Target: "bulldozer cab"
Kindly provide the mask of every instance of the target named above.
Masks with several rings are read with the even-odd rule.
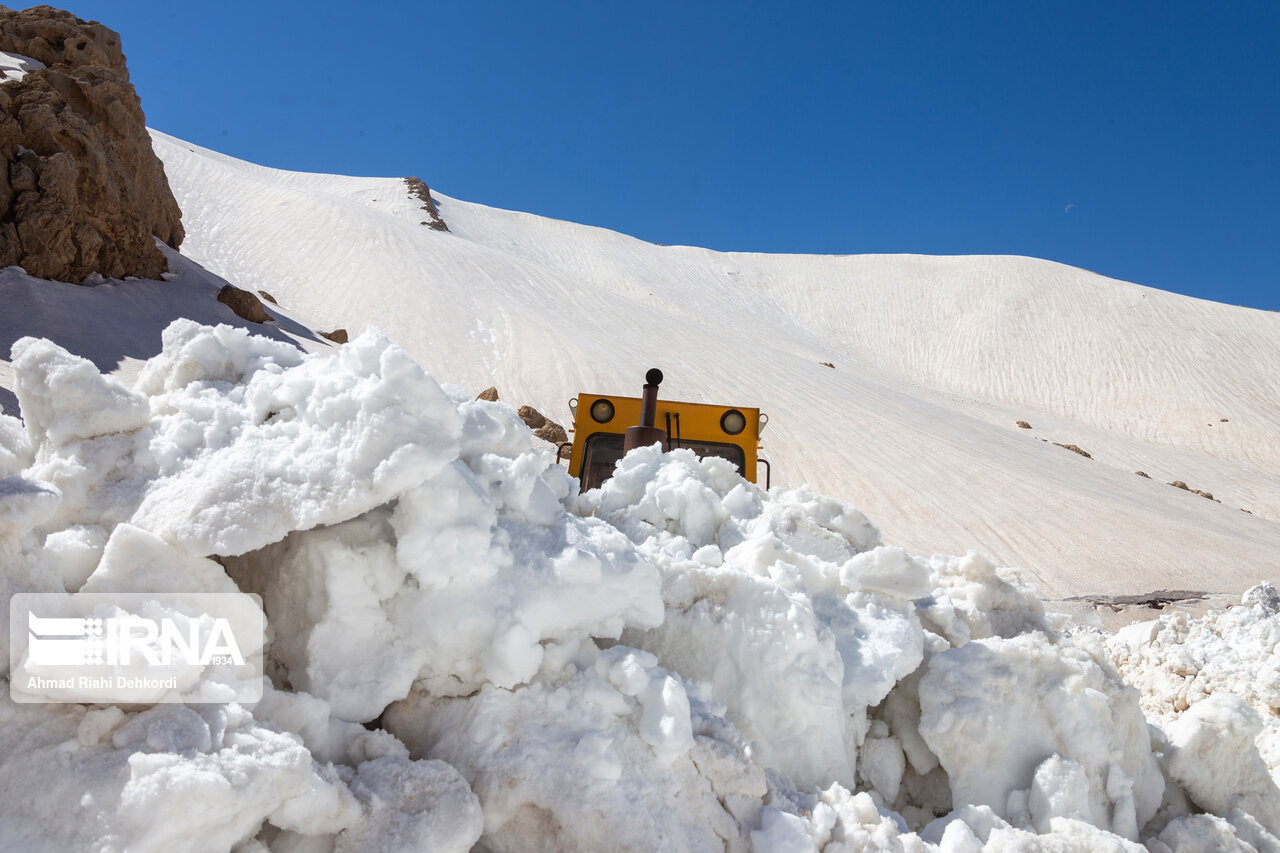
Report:
[[[583,491],[596,488],[612,475],[616,464],[628,450],[658,442],[667,450],[687,447],[701,457],[716,456],[730,461],[744,478],[756,483],[758,468],[763,464],[768,472],[768,462],[758,457],[760,433],[769,419],[756,408],[657,400],[657,388],[663,376],[660,371],[650,369],[642,398],[584,393],[569,402],[573,417],[573,438],[561,451],[568,449],[569,473],[579,479]]]

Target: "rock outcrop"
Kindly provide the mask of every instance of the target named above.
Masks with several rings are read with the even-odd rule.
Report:
[[[434,230],[448,232],[449,228],[439,213],[438,208],[427,185],[417,177],[406,177],[405,180],[412,195],[423,202],[421,208],[428,214],[428,219],[419,223],[429,227]]]
[[[129,80],[119,35],[105,26],[44,5],[18,12],[0,5],[0,51],[37,61],[0,79],[0,266],[21,265],[33,276],[79,283],[94,272],[117,279],[130,275],[158,279],[168,264],[153,238],[177,249],[183,237],[180,211],[149,139],[140,102]]]

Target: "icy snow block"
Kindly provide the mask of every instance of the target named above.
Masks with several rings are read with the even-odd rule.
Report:
[[[363,819],[337,836],[334,853],[360,853],[378,850],[428,850],[440,853],[467,853],[480,838],[484,822],[480,803],[459,771],[442,761],[415,761],[389,756],[362,763],[349,787],[365,809]]]
[[[431,478],[457,456],[461,417],[435,381],[403,351],[375,329],[330,354],[300,358],[291,348],[224,326],[210,328],[179,319],[164,332],[164,352],[147,364],[137,386],[158,396],[151,450],[160,472],[131,520],[194,555],[236,555],[276,542],[290,532],[348,520]]]
[[[622,534],[600,520],[571,516],[550,492],[512,477],[490,491],[488,480],[457,460],[423,485],[401,495],[394,508],[382,507],[341,524],[294,534],[269,547],[226,562],[244,589],[260,592],[278,636],[270,655],[287,671],[292,685],[330,701],[338,715],[350,720],[372,720],[390,702],[405,697],[416,680],[438,694],[467,694],[487,683],[510,688],[535,676],[549,645],[574,643],[590,637],[617,637],[627,625],[654,626],[663,619],[657,573]],[[473,463],[481,470],[529,468],[532,480],[563,475],[545,454],[527,453],[512,460],[492,454],[479,454]]]
[[[479,848],[493,850],[711,851],[749,849],[749,830],[756,824],[766,788],[764,774],[742,736],[687,694],[683,679],[654,665],[652,656],[616,645],[589,663],[590,651],[556,675],[510,691],[488,687],[467,698],[434,698],[418,692],[387,710],[382,722],[417,754],[449,762],[468,779],[484,810],[484,833]]]
[[[755,743],[760,761],[801,785],[855,784],[856,746],[867,732],[866,708],[883,700],[896,681],[917,668],[923,656],[923,631],[909,599],[929,593],[927,568],[900,549],[879,546],[879,533],[856,507],[803,490],[761,492],[719,459],[699,459],[687,451],[662,452],[644,447],[625,456],[613,478],[581,500],[589,508],[597,500],[599,515],[623,531],[662,571],[666,619],[654,630],[626,632],[622,641],[657,654],[663,665],[710,686],[715,701],[725,704],[727,717]]]
[[[71,354],[50,340],[25,337],[13,343],[12,357],[16,383],[16,392],[31,446],[37,449],[45,445],[60,446],[71,442],[110,434],[131,432],[145,426],[151,417],[146,397],[128,389],[117,379],[101,374],[90,360]]]
[[[57,489],[46,483],[37,482],[14,476],[0,479],[0,540],[10,538],[15,539],[53,515],[61,501],[61,495]]]
[[[314,833],[336,833],[360,820],[360,806],[331,767],[317,766],[295,735],[267,729],[237,705],[207,706],[199,711],[174,704],[128,715],[111,708],[90,711],[79,705],[17,706],[0,696],[0,713],[7,722],[0,729],[0,834],[6,850],[107,850],[143,853],[230,849],[268,820],[278,827]]]
[[[1138,692],[1124,684],[1083,649],[1036,633],[1013,638],[977,640],[930,657],[919,685],[921,708],[920,733],[948,773],[954,802],[986,805],[1015,824],[1050,821],[1055,815],[1087,814],[1098,827],[1136,841],[1139,829],[1155,814],[1164,792],[1164,779],[1152,753],[1147,723],[1138,704]]]
[[[1170,746],[1165,755],[1165,767],[1171,778],[1180,784],[1198,805],[1217,814],[1226,815],[1234,809],[1252,816],[1271,834],[1280,835],[1280,791],[1255,747],[1255,737],[1263,728],[1257,712],[1238,696],[1227,694],[1215,694],[1191,706],[1168,730]]]
[[[24,468],[31,464],[32,458],[31,450],[22,420],[0,413],[0,478],[16,475]]]

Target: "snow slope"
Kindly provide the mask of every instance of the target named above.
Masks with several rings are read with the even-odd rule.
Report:
[[[18,415],[9,350],[14,341],[29,334],[44,337],[91,361],[101,371],[118,373],[125,379],[131,378],[138,365],[160,351],[162,330],[179,317],[211,324],[228,324],[282,340],[291,341],[303,349],[322,349],[331,345],[277,306],[268,306],[276,322],[266,326],[244,321],[216,299],[217,292],[227,283],[164,245],[171,266],[165,282],[130,278],[124,281],[106,280],[90,287],[33,278],[18,266],[0,270],[0,296],[5,306],[0,321],[0,412]]]
[[[761,406],[771,417],[764,441],[779,485],[805,484],[856,503],[881,525],[887,539],[919,554],[984,551],[1002,565],[1020,566],[1044,594],[1133,593],[1175,587],[1238,593],[1275,571],[1280,535],[1280,315],[1199,301],[1113,280],[1050,262],[1015,257],[769,256],[658,246],[608,231],[436,197],[450,233],[433,231],[402,180],[291,173],[259,167],[153,132],[188,230],[184,254],[241,287],[266,289],[316,328],[378,326],[432,372],[475,392],[495,384],[505,400],[533,404],[553,418],[567,418],[564,402],[581,391],[637,392],[645,368],[659,365],[668,377],[661,391],[667,398]],[[1166,484],[1176,479],[1213,494],[1218,503]],[[1091,460],[1054,445],[1079,445]]]

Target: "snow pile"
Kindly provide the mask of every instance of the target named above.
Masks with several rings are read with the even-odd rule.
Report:
[[[270,630],[264,698],[255,705],[96,707],[0,703],[0,835],[29,850],[447,850],[488,849],[889,850],[1142,849],[1276,848],[1280,807],[1273,755],[1257,751],[1258,707],[1275,697],[1249,680],[1280,631],[1273,591],[1208,628],[1161,629],[1133,647],[1051,623],[1033,590],[980,555],[919,559],[889,544],[857,508],[803,489],[765,493],[740,479],[726,461],[649,448],[630,454],[603,488],[583,495],[509,408],[442,387],[375,330],[328,355],[311,356],[236,329],[177,321],[130,388],[45,340],[19,340],[13,360],[25,423],[0,417],[0,573],[5,591],[252,591],[262,595]],[[1175,719],[1152,710],[1174,682],[1167,660],[1196,660],[1209,696]],[[1245,635],[1258,654],[1213,655],[1213,638],[1241,650]]]
[[[1240,606],[1194,619],[1179,611],[1149,622],[1127,626],[1110,639],[1111,652],[1122,675],[1142,690],[1142,707],[1149,717],[1165,726],[1169,743],[1165,753],[1168,775],[1180,785],[1195,806],[1226,815],[1244,811],[1273,834],[1280,834],[1280,669],[1280,597],[1272,583],[1263,583],[1245,592]]]

